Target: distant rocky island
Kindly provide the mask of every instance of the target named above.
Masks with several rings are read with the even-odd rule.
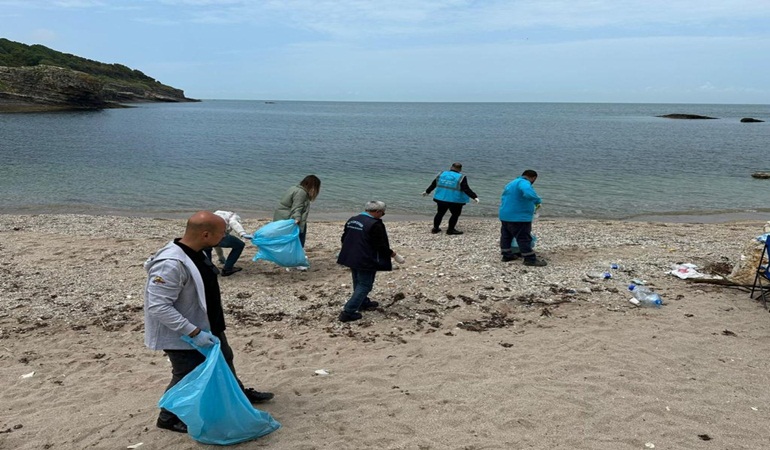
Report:
[[[701,119],[718,119],[714,117],[692,114],[681,114],[675,113],[677,114],[670,114],[655,116],[657,117],[673,119],[688,119],[692,120]]]
[[[118,64],[107,64],[56,51],[41,45],[28,45],[0,38],[0,112],[25,112],[67,110],[94,110],[119,107],[138,102],[191,102],[200,100],[187,98],[182,90],[165,85],[137,70]]]

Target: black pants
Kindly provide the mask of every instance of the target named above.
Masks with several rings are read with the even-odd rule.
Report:
[[[172,377],[166,391],[175,385],[191,372],[199,365],[205,361],[205,356],[197,350],[164,350],[171,363],[172,369]],[[234,356],[232,348],[229,346],[224,332],[216,335],[219,339],[221,344],[220,347],[225,360],[230,368],[240,387],[244,389],[243,385],[237,377],[233,362]],[[167,422],[177,420],[176,415],[162,407],[158,419]]]
[[[521,254],[525,260],[535,261],[536,255],[532,247],[532,239],[531,234],[532,226],[532,222],[513,222],[501,221],[501,233],[500,244],[502,256],[510,256],[513,254],[511,247],[513,239],[516,239]]]
[[[454,230],[462,211],[464,204],[460,203],[447,202],[433,199],[437,204],[437,212],[434,218],[434,229],[439,229],[442,220],[447,211],[450,211],[450,217],[448,223],[448,230]]]

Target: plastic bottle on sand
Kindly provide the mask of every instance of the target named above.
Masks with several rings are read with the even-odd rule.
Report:
[[[628,289],[634,297],[635,303],[632,299],[632,303],[645,307],[654,307],[659,308],[662,304],[662,300],[660,296],[645,286],[639,286],[631,283],[628,287]]]

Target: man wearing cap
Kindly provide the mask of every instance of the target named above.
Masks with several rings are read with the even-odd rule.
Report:
[[[399,264],[404,264],[405,259],[390,248],[387,232],[382,218],[385,214],[386,204],[381,201],[370,201],[366,203],[364,212],[352,217],[346,222],[341,239],[342,246],[337,262],[351,269],[353,285],[353,293],[338,317],[341,322],[348,322],[361,319],[362,315],[359,311],[367,311],[374,310],[379,306],[378,302],[370,300],[367,296],[373,287],[377,271],[392,271],[391,257]]]
[[[479,198],[468,185],[467,177],[461,173],[462,167],[462,163],[454,162],[449,171],[444,171],[438,174],[431,184],[422,195],[427,196],[435,189],[433,201],[437,203],[437,212],[434,218],[434,223],[431,232],[435,234],[441,231],[440,226],[442,219],[448,210],[450,213],[447,231],[447,235],[459,235],[464,233],[456,229],[456,225],[461,214],[463,206],[472,199],[479,204]]]

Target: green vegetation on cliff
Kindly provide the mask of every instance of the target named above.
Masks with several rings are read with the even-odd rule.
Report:
[[[28,45],[0,38],[0,111],[25,110],[31,104],[31,110],[39,110],[38,106],[86,109],[98,109],[128,102],[177,102],[196,101],[185,97],[183,91],[163,84],[139,71],[120,64],[108,64],[53,50],[42,45]]]
[[[47,65],[66,68],[90,74],[99,78],[103,78],[144,83],[157,83],[157,81],[138,70],[133,70],[121,64],[107,64],[56,51],[42,45],[28,45],[11,41],[0,37],[0,66],[17,67]]]

